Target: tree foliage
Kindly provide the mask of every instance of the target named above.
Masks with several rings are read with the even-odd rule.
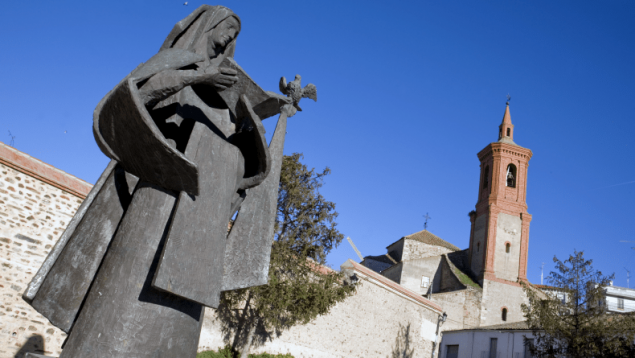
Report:
[[[328,313],[329,309],[338,302],[343,300],[354,292],[355,287],[345,283],[341,274],[324,266],[327,254],[342,241],[343,235],[337,230],[335,204],[327,200],[318,192],[323,184],[323,178],[331,172],[327,167],[319,173],[313,169],[309,170],[300,160],[303,155],[296,153],[290,156],[284,156],[282,165],[278,199],[277,212],[270,263],[268,284],[247,289],[225,292],[222,297],[221,307],[218,311],[227,338],[234,334],[233,348],[241,348],[243,358],[248,354],[254,339],[263,341],[268,337],[296,324],[306,324],[316,317]],[[256,329],[260,334],[255,337]]]
[[[586,260],[581,252],[576,251],[564,262],[554,257],[556,271],[550,273],[547,281],[552,287],[546,295],[525,283],[524,288],[529,300],[529,305],[523,305],[522,308],[527,321],[535,336],[533,344],[529,343],[532,354],[537,357],[634,357],[635,319],[632,314],[610,314],[606,312],[605,297],[604,292],[614,276],[606,276],[592,267],[592,260]]]

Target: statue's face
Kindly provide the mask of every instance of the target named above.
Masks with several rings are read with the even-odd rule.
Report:
[[[209,41],[212,42],[215,48],[223,48],[237,37],[240,29],[240,25],[238,21],[235,17],[231,16],[224,20],[220,23],[214,28],[209,36]]]

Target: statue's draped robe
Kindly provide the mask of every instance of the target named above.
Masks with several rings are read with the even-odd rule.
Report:
[[[203,6],[176,25],[158,54],[135,70],[102,100],[95,111],[95,136],[102,151],[113,159],[100,178],[25,293],[23,297],[54,324],[70,334],[61,357],[195,357],[202,321],[203,305],[217,307],[221,290],[242,288],[266,283],[286,122],[286,115],[281,115],[267,154],[258,145],[264,141],[262,124],[256,121],[253,129],[234,134],[237,120],[223,104],[216,92],[202,86],[187,87],[148,110],[140,100],[138,86],[161,71],[184,68],[201,61],[201,56],[174,45],[185,40],[192,42],[202,31],[192,34],[192,29],[214,26],[233,14],[227,8]],[[232,231],[227,235],[229,218],[239,209]],[[249,177],[264,170],[270,174],[257,182]],[[233,53],[233,41],[224,53],[230,57]]]

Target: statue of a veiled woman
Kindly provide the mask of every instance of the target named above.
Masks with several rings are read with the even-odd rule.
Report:
[[[69,333],[61,357],[195,357],[203,316],[203,306],[217,307],[221,291],[266,284],[287,115],[295,114],[293,99],[260,90],[232,59],[241,20],[226,7],[203,5],[176,25],[157,54],[135,69],[100,102],[94,113],[94,132],[99,147],[112,160],[23,295],[24,299],[58,327]],[[271,144],[267,145],[261,120],[281,113]],[[233,216],[236,220],[228,234],[228,223]]]

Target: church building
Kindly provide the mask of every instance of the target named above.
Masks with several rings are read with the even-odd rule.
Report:
[[[425,230],[405,236],[388,246],[386,255],[364,257],[362,264],[401,285],[430,299],[443,307],[455,324],[466,329],[507,323],[524,321],[521,304],[526,303],[527,299],[520,282],[526,281],[529,233],[529,227],[532,216],[527,212],[526,195],[528,165],[532,155],[531,150],[520,146],[514,142],[514,127],[507,102],[502,122],[499,127],[497,142],[490,143],[477,154],[480,164],[480,177],[478,197],[474,210],[469,213],[471,225],[469,247],[463,250]]]

